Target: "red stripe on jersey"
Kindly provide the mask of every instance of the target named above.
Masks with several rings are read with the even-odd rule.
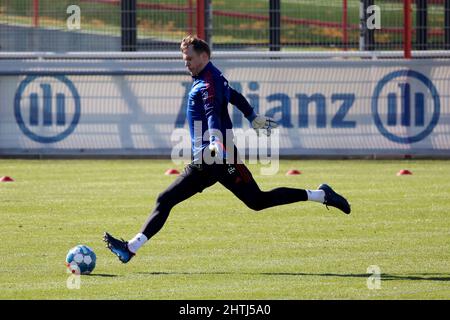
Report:
[[[205,86],[208,93],[208,97],[207,102],[212,103],[213,103],[213,99],[212,101],[209,100],[214,98],[215,92],[214,83],[211,71],[209,70],[207,70],[205,74],[205,78],[206,84]]]

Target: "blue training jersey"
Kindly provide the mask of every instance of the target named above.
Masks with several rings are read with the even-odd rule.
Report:
[[[250,122],[257,116],[253,109],[242,95],[230,87],[228,81],[218,69],[210,61],[199,74],[193,77],[193,83],[188,98],[187,111],[187,115],[190,131],[192,147],[193,161],[202,161],[203,150],[209,145],[209,139],[210,135],[218,136],[221,140],[224,146],[226,146],[227,134],[227,128],[231,133],[232,125],[227,106],[229,102],[236,106]]]

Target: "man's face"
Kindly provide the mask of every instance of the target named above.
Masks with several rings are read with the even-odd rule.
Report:
[[[199,53],[195,52],[192,45],[191,44],[188,48],[182,51],[183,56],[183,60],[185,63],[186,68],[188,69],[192,76],[195,76],[199,74],[201,70],[205,67],[208,62],[208,55],[205,53],[197,54]]]

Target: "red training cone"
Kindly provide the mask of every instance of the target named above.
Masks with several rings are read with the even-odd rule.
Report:
[[[298,175],[302,173],[298,170],[295,169],[287,171],[286,175]]]
[[[12,177],[6,176],[4,176],[0,178],[0,182],[12,182],[15,180],[11,178]]]
[[[165,173],[165,175],[178,175],[179,173],[179,171],[175,169],[168,169]]]
[[[412,175],[412,172],[408,170],[404,169],[400,170],[397,174],[397,176],[406,175]]]

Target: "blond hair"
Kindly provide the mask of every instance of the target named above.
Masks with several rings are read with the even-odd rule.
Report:
[[[211,51],[209,46],[208,43],[201,39],[195,36],[189,35],[188,34],[181,42],[180,47],[181,51],[182,51],[186,50],[189,46],[193,45],[193,50],[199,54],[203,53],[203,52],[207,53],[209,59],[211,56]]]

